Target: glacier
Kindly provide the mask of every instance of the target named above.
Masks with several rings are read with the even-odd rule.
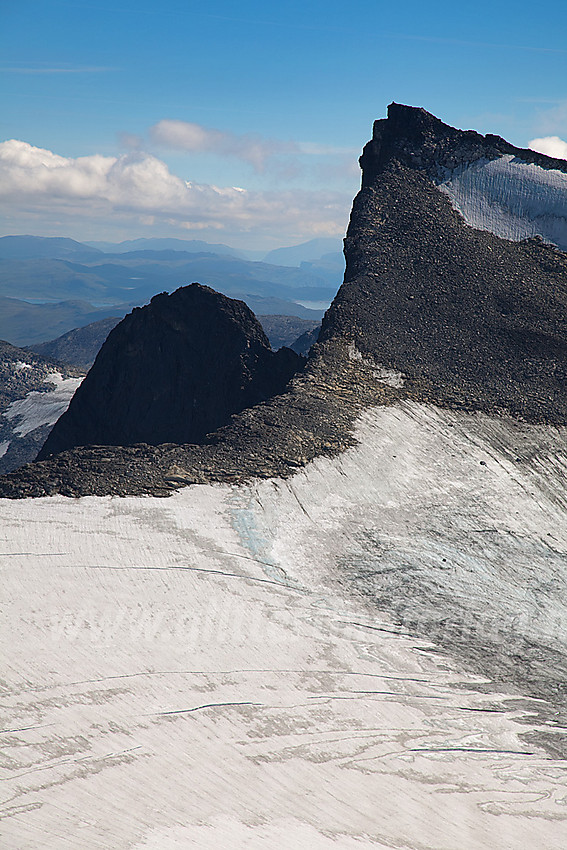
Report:
[[[565,205],[565,198],[567,190],[567,174],[556,169],[544,168],[534,163],[523,162],[519,157],[508,154],[491,160],[485,158],[472,163],[465,163],[450,171],[438,184],[438,188],[450,197],[453,207],[459,211],[470,226],[512,241],[517,241],[538,236],[562,249],[567,251],[567,211]]]
[[[558,718],[544,713],[545,693],[526,695],[504,662],[527,644],[564,659],[567,606],[567,529],[563,520],[566,501],[567,431],[406,401],[364,411],[356,423],[357,444],[335,458],[319,457],[291,478],[259,480],[240,486],[219,483],[187,487],[168,498],[60,497],[0,502],[5,533],[1,548],[5,608],[2,637],[9,650],[3,678],[3,829],[5,847],[160,850],[188,847],[358,849],[403,847],[418,850],[563,848],[567,817],[567,773],[545,743],[561,730]],[[478,643],[501,648],[491,673],[466,652]]]
[[[74,393],[82,381],[82,378],[64,378],[59,372],[51,372],[45,378],[43,382],[50,385],[54,388],[46,392],[32,391],[23,398],[12,402],[1,415],[9,421],[15,420],[12,425],[14,434],[21,437],[42,426],[52,426],[67,408]],[[28,364],[22,364],[22,368],[28,367]]]

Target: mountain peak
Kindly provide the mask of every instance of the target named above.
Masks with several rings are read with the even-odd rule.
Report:
[[[259,322],[244,302],[231,299],[197,282],[173,292],[155,295],[148,306],[136,308],[112,330],[69,408],[55,426],[40,454],[40,458],[81,445],[117,445],[203,442],[208,433],[227,423],[231,415],[282,391],[302,361],[300,357],[289,349],[273,352]]]
[[[372,139],[364,148],[360,161],[363,172],[363,186],[370,185],[380,171],[394,160],[408,167],[423,170],[434,180],[441,181],[447,177],[447,173],[465,165],[470,165],[482,159],[493,160],[508,155],[526,164],[534,164],[544,169],[554,169],[567,173],[567,161],[553,158],[529,149],[518,148],[497,135],[491,134],[483,135],[473,130],[460,130],[447,124],[423,108],[393,103],[388,106],[387,118],[374,121]]]

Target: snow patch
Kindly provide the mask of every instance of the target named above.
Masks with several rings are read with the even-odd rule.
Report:
[[[402,373],[398,371],[392,370],[376,364],[368,358],[365,358],[352,342],[348,350],[349,359],[360,362],[370,368],[375,378],[380,382],[394,388],[401,388],[404,384],[404,379]]]
[[[5,440],[7,441],[0,442],[0,458],[4,456],[6,453],[10,444],[10,440]]]
[[[27,363],[22,361],[17,361],[15,364],[15,369],[18,371],[26,370],[29,369],[33,369],[32,364]]]
[[[3,415],[8,421],[21,419],[13,428],[15,434],[22,437],[39,427],[47,425],[53,425],[66,410],[74,393],[82,381],[82,378],[65,378],[58,372],[52,372],[44,379],[44,383],[54,384],[54,390],[46,392],[33,391],[27,394],[25,398],[16,400],[9,405]]]
[[[449,196],[454,208],[460,212],[468,224],[477,229],[488,231],[515,242],[538,235],[562,249],[567,251],[567,173],[553,169],[545,169],[533,163],[526,163],[509,154],[494,160],[481,159],[470,165],[464,165],[447,174],[447,178],[439,184],[439,189]]]

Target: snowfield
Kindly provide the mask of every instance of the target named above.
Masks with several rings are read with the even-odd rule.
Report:
[[[46,376],[44,383],[53,385],[54,389],[46,392],[32,391],[23,398],[12,402],[3,414],[6,419],[14,422],[12,426],[14,433],[21,437],[42,426],[53,426],[57,420],[67,409],[74,393],[82,381],[82,378],[64,378],[59,372],[52,372]],[[21,364],[22,369],[29,364]]]
[[[559,170],[545,169],[533,163],[526,163],[511,155],[505,155],[493,160],[482,159],[449,172],[446,179],[440,183],[439,188],[449,196],[454,207],[461,213],[468,224],[477,229],[489,231],[500,237],[514,241],[518,241],[538,235],[562,249],[567,251],[567,211],[565,200],[567,193],[567,174]]]
[[[37,370],[40,376],[35,386],[45,385],[45,390],[31,390],[7,404],[4,410],[0,410],[0,474],[8,472],[34,460],[57,419],[66,411],[74,393],[82,381],[82,377],[65,377],[58,371],[49,371],[45,375],[45,367],[40,365]],[[34,369],[32,365],[18,361],[7,366],[17,373]]]
[[[8,649],[3,680],[2,834],[5,848],[171,850],[188,847],[305,850],[397,848],[416,850],[564,850],[567,827],[567,774],[564,761],[552,758],[538,736],[548,725],[512,681],[493,685],[462,653],[452,656],[438,649],[455,623],[472,646],[484,641],[511,655],[526,640],[565,654],[567,611],[566,432],[408,403],[367,411],[358,422],[358,445],[335,459],[319,458],[288,481],[273,479],[244,486],[192,486],[168,498],[55,498],[0,502],[4,536],[0,546],[4,603],[3,642]]]

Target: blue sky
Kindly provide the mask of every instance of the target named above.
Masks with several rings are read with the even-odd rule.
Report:
[[[270,248],[319,236],[342,235],[359,181],[357,157],[371,133],[372,120],[384,116],[391,100],[424,107],[455,127],[497,133],[523,148],[536,138],[567,139],[567,3],[550,0],[540,10],[528,2],[404,2],[281,2],[273,7],[261,2],[217,0],[215,4],[173,1],[64,2],[3,0],[0,6],[0,183],[3,187],[0,234],[29,233],[115,240],[155,234],[196,238],[251,248]]]

